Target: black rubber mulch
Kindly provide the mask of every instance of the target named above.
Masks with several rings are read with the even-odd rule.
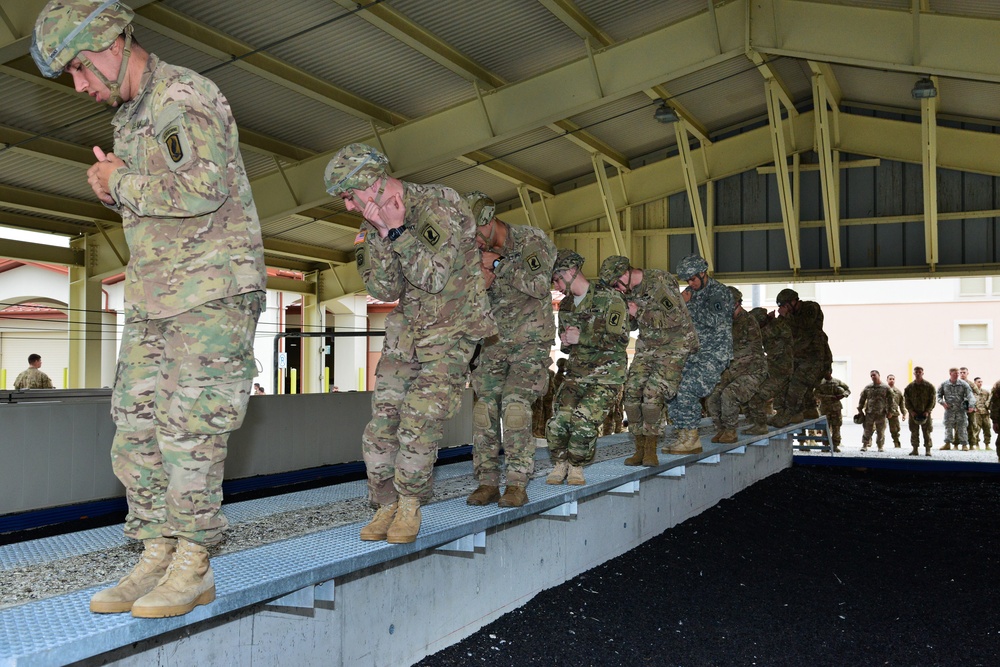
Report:
[[[992,478],[873,473],[797,467],[778,473],[614,560],[547,591],[463,641],[418,663],[425,666],[620,665],[783,665],[799,667],[897,665],[1000,666],[1000,588],[1000,485]]]

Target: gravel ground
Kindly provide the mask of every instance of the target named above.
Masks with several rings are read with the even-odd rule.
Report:
[[[991,595],[1000,561],[1000,487],[994,478],[794,467],[762,481],[624,555],[539,595],[465,640],[417,663],[422,666],[623,665],[771,665],[795,667],[829,665],[996,665],[1000,659],[1000,624]]]

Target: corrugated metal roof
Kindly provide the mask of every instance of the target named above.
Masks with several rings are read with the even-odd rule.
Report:
[[[1000,19],[1000,4],[995,0],[931,0],[930,6],[933,11],[940,13],[960,15],[981,18]]]
[[[646,33],[653,29],[668,25],[707,10],[706,0],[618,0],[611,2],[604,0],[577,0],[576,4],[584,14],[617,42],[628,40]]]
[[[712,132],[723,130],[743,120],[756,117],[767,111],[764,95],[764,80],[757,68],[744,57],[739,56],[667,83],[667,89],[691,114]]]
[[[95,201],[94,194],[87,182],[86,166],[69,165],[57,161],[39,159],[16,150],[0,151],[0,173],[3,173],[3,181],[5,185],[58,195]]]

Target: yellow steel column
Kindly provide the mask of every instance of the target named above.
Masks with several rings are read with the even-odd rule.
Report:
[[[116,336],[113,328],[104,329],[103,322],[102,284],[99,278],[93,277],[93,266],[99,251],[88,236],[71,242],[71,247],[84,251],[84,266],[69,266],[69,308],[67,314],[67,335],[69,343],[69,383],[67,388],[98,388],[102,386],[102,336]]]
[[[595,152],[592,156],[592,161],[599,186],[616,254],[625,255],[627,252],[622,234],[619,218],[605,169],[603,158]]]
[[[934,271],[938,260],[938,212],[936,171],[937,167],[937,128],[936,123],[937,97],[921,99],[921,129],[924,202],[924,219],[926,260],[931,271]],[[939,90],[937,77],[931,77],[935,87]]]
[[[303,337],[300,344],[301,354],[301,363],[302,393],[322,393],[323,367],[325,339],[321,337]],[[315,332],[324,331],[325,325],[324,308],[319,304],[317,295],[314,293],[301,294],[301,331],[306,332]],[[317,277],[315,271],[305,275],[306,282],[315,283]]]
[[[797,272],[801,266],[800,260],[798,212],[795,208],[787,160],[786,140],[781,115],[780,88],[772,79],[765,82],[765,89],[772,147],[777,172],[776,177],[782,214],[788,256],[790,269]]]
[[[687,122],[683,119],[678,119],[674,125],[686,190],[699,252],[709,265],[709,272],[714,273],[714,250],[711,236],[707,228],[703,207],[698,188],[698,180],[691,154],[687,129]]]

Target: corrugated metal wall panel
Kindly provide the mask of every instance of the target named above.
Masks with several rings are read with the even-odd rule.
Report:
[[[620,0],[611,3],[606,0],[577,0],[576,4],[582,12],[617,42],[628,40],[660,27],[674,23],[688,17],[707,11],[707,6],[704,0]]]

